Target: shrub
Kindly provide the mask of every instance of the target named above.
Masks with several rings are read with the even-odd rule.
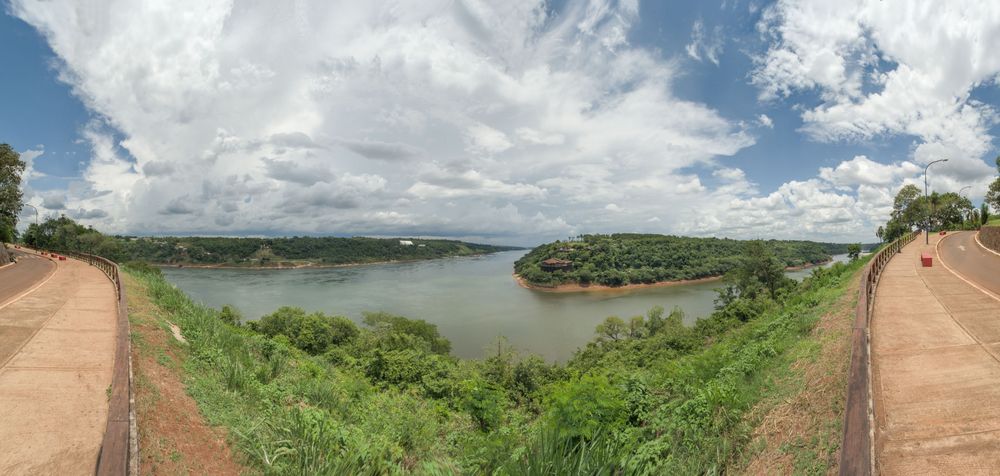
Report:
[[[257,331],[272,337],[279,335],[285,335],[294,346],[313,355],[323,354],[332,346],[340,345],[351,341],[358,335],[359,331],[356,325],[348,319],[340,316],[327,316],[319,311],[308,315],[302,308],[293,307],[283,307],[272,313],[262,318],[252,327]]]

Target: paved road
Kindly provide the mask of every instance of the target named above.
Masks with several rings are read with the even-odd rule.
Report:
[[[929,246],[924,244],[922,236],[907,246],[889,262],[878,284],[871,325],[872,385],[875,415],[875,445],[876,467],[883,474],[1000,474],[1000,300],[974,287],[940,264],[936,245],[941,237],[934,235]],[[941,249],[950,251],[950,245],[963,246],[959,236],[943,239]],[[920,254],[929,252],[935,261],[932,268],[921,267]],[[986,261],[979,266],[991,266]]]
[[[0,268],[0,306],[2,306],[43,280],[55,269],[55,263],[36,254],[26,253],[19,250],[10,250],[18,262],[14,264]]]
[[[116,333],[117,301],[114,287],[101,270],[73,259],[52,264],[56,270],[41,285],[0,308],[0,474],[93,474],[108,415],[108,390],[112,381]],[[8,272],[26,273],[39,258],[24,258],[20,263],[0,271],[0,282]]]
[[[1000,297],[1000,256],[985,250],[977,244],[975,238],[976,232],[969,231],[954,233],[941,240],[938,246],[938,250],[943,264],[963,277],[986,289],[996,295]]]

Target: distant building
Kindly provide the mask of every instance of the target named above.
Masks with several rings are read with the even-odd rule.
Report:
[[[562,270],[565,271],[572,270],[573,262],[571,261],[554,258],[550,258],[541,262],[540,267],[542,271],[551,272]]]
[[[399,240],[399,244],[402,246],[412,246],[415,244],[410,240]]]

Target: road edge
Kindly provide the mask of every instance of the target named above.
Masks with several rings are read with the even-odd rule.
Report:
[[[0,302],[0,309],[4,308],[36,290],[50,280],[58,269],[58,262],[47,256],[41,256],[44,258],[52,261],[54,265],[51,271],[40,281],[28,289],[4,302]],[[5,267],[17,263],[11,263],[0,268],[1,269]]]
[[[969,279],[964,276],[959,272],[947,265],[940,252],[940,244],[950,237],[958,235],[956,234],[949,234],[937,242],[934,249],[935,253],[938,257],[938,259],[942,266],[958,278],[981,292],[994,299],[1000,302],[1000,297]],[[978,244],[978,231],[975,236]]]

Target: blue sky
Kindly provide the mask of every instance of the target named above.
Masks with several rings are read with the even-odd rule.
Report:
[[[710,2],[558,1],[525,0],[499,5],[473,0],[439,0],[418,4],[302,2],[295,6],[174,2],[169,8],[110,0],[75,9],[73,1],[9,2],[0,21],[0,60],[14,73],[0,77],[0,137],[31,160],[25,197],[45,214],[64,214],[111,232],[145,234],[280,235],[429,235],[528,244],[582,233],[628,231],[721,236],[869,240],[890,209],[892,195],[905,183],[920,183],[923,163],[945,156],[953,159],[930,178],[935,190],[954,191],[969,184],[971,198],[978,203],[993,172],[1000,60],[994,58],[1000,12],[989,2],[928,3],[925,9],[908,2],[739,1]]]

